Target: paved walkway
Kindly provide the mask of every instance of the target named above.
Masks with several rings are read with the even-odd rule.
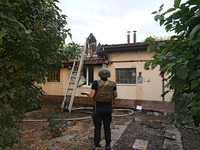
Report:
[[[175,126],[176,125],[165,124],[166,128],[167,128],[165,132],[165,134],[164,147],[162,148],[169,150],[183,150],[182,146],[181,135],[179,131]]]
[[[173,125],[169,125],[171,124],[168,122],[164,123],[163,122],[163,126],[166,126],[165,135],[164,145],[163,149],[170,150],[183,150],[182,146],[181,135],[177,128]],[[112,138],[111,147],[113,147],[117,141],[121,136],[125,130],[128,124],[132,122],[132,120],[127,120],[123,122],[123,125],[121,121],[120,124],[115,124],[115,125],[111,130],[111,136]],[[135,143],[134,144],[132,149],[139,150],[146,150],[148,143],[148,141],[147,141],[136,139]],[[103,139],[100,143],[100,145],[105,145],[105,140]],[[104,147],[101,148],[104,149]]]
[[[120,122],[119,124],[115,124],[111,130],[111,141],[110,145],[112,148],[121,136],[127,127],[128,124],[132,122],[132,119],[127,119],[129,120],[120,121]],[[105,145],[106,145],[104,138],[102,141],[101,139],[100,145],[104,146]],[[103,150],[105,147],[102,147]]]
[[[166,150],[183,150],[182,146],[181,135],[177,128],[173,125],[170,125],[169,122],[164,122],[163,125],[164,126],[166,127],[165,134],[164,146],[163,149]],[[111,146],[112,148],[121,136],[127,127],[133,120],[133,118],[127,119],[127,118],[119,122],[112,122],[111,127],[111,135],[112,139]],[[148,143],[148,141],[147,141],[136,139],[134,143],[133,148],[126,148],[126,150],[146,150]],[[55,140],[68,141],[77,135],[72,135],[68,136],[65,136],[57,138]],[[53,147],[48,147],[49,150],[56,150],[60,147],[58,146],[51,146]],[[103,138],[100,143],[100,145],[104,146],[105,145],[105,141]],[[93,138],[93,134],[89,136],[92,138]],[[106,148],[105,147],[101,147],[102,150]],[[135,120],[136,121],[140,121],[138,120],[134,118]],[[103,134],[103,128],[102,130],[102,136]]]

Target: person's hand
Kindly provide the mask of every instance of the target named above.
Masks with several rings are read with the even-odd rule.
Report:
[[[90,94],[90,92],[87,92],[87,96],[91,95]]]

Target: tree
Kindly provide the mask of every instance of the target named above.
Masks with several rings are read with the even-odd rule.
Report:
[[[170,89],[164,92],[163,96],[171,90],[174,90],[172,101],[176,101],[180,99],[181,95],[185,93],[193,93],[194,97],[187,99],[182,99],[182,103],[181,107],[178,112],[187,112],[188,115],[193,118],[194,123],[197,128],[200,122],[200,59],[200,0],[188,0],[187,2],[180,4],[181,0],[174,0],[174,6],[163,13],[161,13],[163,6],[162,4],[159,10],[152,13],[155,14],[155,20],[160,22],[160,25],[164,25],[167,32],[174,31],[175,35],[171,37],[171,42],[161,42],[158,44],[150,44],[147,49],[148,53],[149,52],[157,51],[158,53],[153,56],[153,60],[146,62],[144,68],[146,69],[150,66],[153,70],[156,66],[160,66],[160,70],[161,74],[169,74],[164,80],[169,82],[166,86]],[[177,115],[177,113],[171,115],[171,120],[180,123],[184,118],[184,116]],[[153,38],[150,37],[145,40],[145,42],[154,42]]]
[[[163,36],[165,37],[159,36],[155,36],[151,37],[154,38],[156,42],[157,41],[170,40],[172,38],[169,36]]]
[[[15,121],[21,120],[25,118],[24,112],[24,108],[27,108],[35,106],[40,97],[44,92],[41,88],[34,85],[35,82],[40,83],[45,83],[45,78],[53,67],[58,66],[63,66],[62,62],[63,60],[67,61],[79,53],[77,44],[73,43],[64,48],[65,40],[67,36],[71,37],[70,29],[66,29],[64,28],[67,24],[65,15],[59,14],[60,10],[56,5],[57,0],[1,0],[0,3],[0,90],[0,146],[3,150],[7,147],[12,147],[14,143],[19,143],[21,136],[20,129]]]

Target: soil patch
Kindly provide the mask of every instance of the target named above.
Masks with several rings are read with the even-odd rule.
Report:
[[[92,136],[94,129],[92,119],[92,115],[89,109],[85,114],[81,111],[75,112],[75,111],[70,113],[66,111],[60,112],[60,102],[44,101],[40,103],[42,109],[29,112],[25,113],[28,117],[28,120],[37,119],[45,119],[49,116],[54,112],[57,114],[56,118],[67,119],[72,118],[76,118],[91,117],[90,119],[80,120],[79,121],[75,120],[67,121],[66,127],[66,131],[61,135],[64,136],[74,135],[74,138],[68,141],[55,140],[52,136],[48,129],[48,122],[43,121],[19,122],[20,127],[23,127],[27,130],[22,131],[22,135],[21,144],[16,144],[11,148],[7,148],[7,150],[48,150],[48,147],[54,146],[58,146],[58,150],[76,150],[80,149],[87,150],[92,149],[94,145]],[[130,123],[125,131],[122,135],[120,139],[116,143],[115,148],[116,150],[122,147],[127,147],[132,148],[135,139],[147,140],[149,141],[148,145],[147,150],[153,150],[162,149],[163,136],[158,136],[162,129],[163,128],[155,129],[149,128],[145,125],[142,125],[141,122],[135,122],[134,119],[136,117],[142,120],[154,120],[166,121],[164,116],[147,115],[145,111],[143,112],[135,113],[131,116],[126,116],[132,118],[133,122]],[[185,129],[178,127],[179,131],[181,132],[183,145],[183,150],[195,150],[200,149],[200,137],[196,131],[191,129]],[[113,117],[113,122],[121,122],[127,117]],[[115,112],[114,113],[122,114],[125,112]]]

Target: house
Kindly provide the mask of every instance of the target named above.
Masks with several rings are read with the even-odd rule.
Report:
[[[91,87],[92,82],[99,79],[98,74],[99,69],[103,67],[107,67],[111,73],[111,77],[108,79],[116,82],[118,94],[118,97],[114,101],[114,107],[123,108],[129,108],[136,109],[137,106],[142,106],[142,109],[158,111],[166,111],[170,112],[174,111],[174,103],[171,102],[172,92],[169,93],[163,97],[160,95],[165,91],[164,87],[166,83],[162,80],[163,78],[159,76],[160,72],[158,67],[153,70],[144,70],[144,63],[152,58],[150,57],[155,53],[147,53],[147,48],[149,44],[143,44],[136,41],[136,34],[134,31],[134,39],[133,43],[130,43],[130,36],[128,32],[127,39],[127,44],[100,45],[96,46],[96,39],[92,33],[89,36],[86,41],[86,55],[85,53],[83,72],[85,80],[84,84],[80,83],[82,84],[76,90],[74,102],[75,103],[87,105],[92,105],[93,101],[86,96],[80,94],[83,92],[89,92]],[[48,78],[46,84],[42,84],[40,85],[47,94],[41,99],[46,100],[53,100],[62,102],[65,94],[66,88],[70,75],[70,70],[72,65],[72,61],[64,64],[64,68],[55,68],[52,73],[52,76]]]

